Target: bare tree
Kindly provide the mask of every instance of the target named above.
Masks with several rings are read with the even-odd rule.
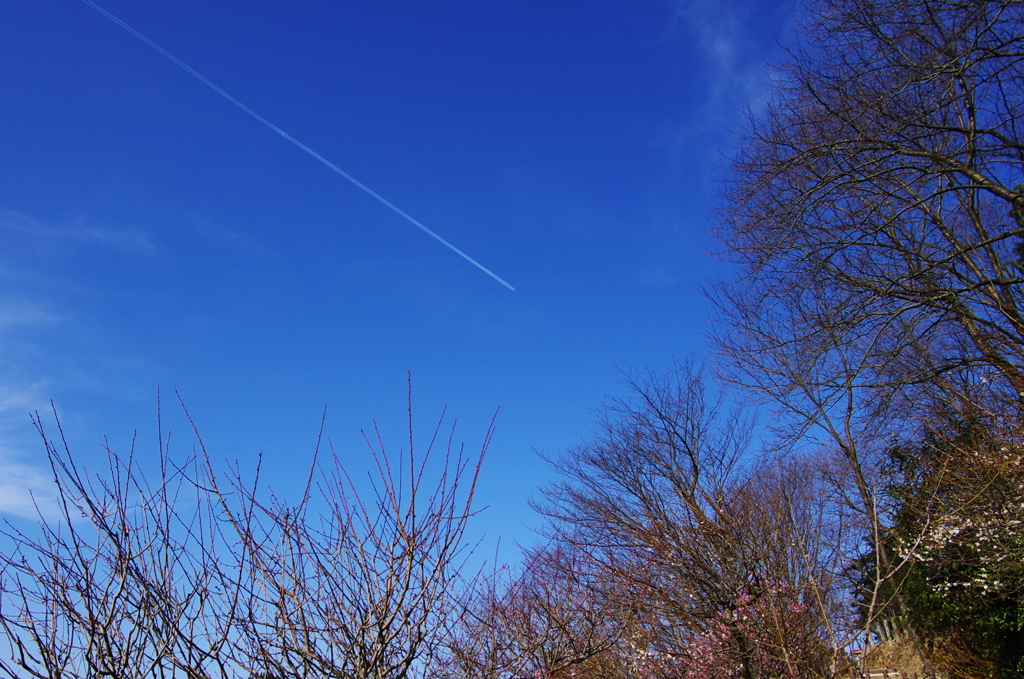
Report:
[[[1024,318],[1021,314],[1024,202],[1024,7],[1013,0],[823,0],[806,4],[805,42],[792,49],[790,61],[781,67],[773,97],[764,114],[753,121],[723,198],[721,238],[742,272],[736,281],[718,290],[723,319],[717,337],[720,348],[738,362],[738,378],[775,392],[811,385],[842,386],[856,373],[859,386],[876,388],[872,405],[878,410],[900,394],[902,408],[939,389],[938,399],[948,401],[951,394],[988,405],[1019,401],[1024,390]],[[763,363],[773,376],[767,385],[754,376]],[[846,361],[837,360],[830,349],[846,346]]]
[[[778,428],[789,442],[812,442],[833,457],[836,497],[860,513],[875,551],[875,587],[894,578],[907,563],[907,555],[895,554],[884,545],[890,507],[877,474],[884,451],[896,439],[911,439],[931,422],[955,412],[981,412],[1001,427],[1016,428],[1024,392],[1024,318],[1021,314],[1024,240],[1024,6],[1012,0],[824,0],[805,3],[803,42],[792,48],[763,115],[752,121],[723,197],[720,235],[740,274],[714,291],[721,319],[714,335],[728,378],[777,408]],[[873,592],[870,619],[883,613],[881,589]],[[905,614],[907,606],[898,587],[891,602]]]
[[[0,556],[0,618],[12,655],[0,667],[11,678],[138,677],[322,677],[381,679],[427,676],[457,590],[459,568],[467,555],[465,535],[476,480],[490,431],[478,456],[466,457],[453,444],[454,427],[442,438],[442,418],[423,454],[413,453],[411,407],[409,450],[397,456],[387,455],[378,435],[369,445],[377,470],[370,494],[359,492],[334,455],[327,465],[314,460],[305,493],[294,505],[259,487],[258,479],[246,483],[237,469],[227,475],[217,472],[198,435],[195,455],[176,466],[162,435],[158,476],[148,482],[133,450],[124,457],[108,449],[108,473],[95,478],[78,468],[61,434],[56,443],[40,428],[54,473],[62,514],[56,519],[41,517],[39,533],[7,527],[8,548]],[[434,460],[435,448],[444,448],[441,460]]]
[[[615,403],[607,410],[599,435],[565,452],[553,462],[565,479],[545,492],[546,501],[540,508],[550,519],[554,540],[570,543],[588,555],[601,572],[602,597],[619,601],[618,609],[632,620],[634,650],[653,662],[687,658],[696,637],[710,633],[725,621],[747,677],[754,677],[755,654],[786,652],[788,641],[784,633],[773,637],[781,645],[772,650],[748,637],[739,619],[731,616],[741,595],[757,598],[783,587],[794,604],[802,604],[820,651],[843,637],[844,613],[837,605],[842,593],[835,580],[843,533],[842,516],[836,515],[815,490],[815,477],[796,459],[774,465],[763,464],[751,442],[752,426],[740,412],[727,410],[722,400],[709,394],[700,369],[689,363],[629,381],[636,398]]]

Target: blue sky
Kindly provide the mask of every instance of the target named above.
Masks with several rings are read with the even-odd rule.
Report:
[[[519,3],[284,0],[103,0],[99,3],[240,100],[369,186],[516,287],[513,293],[257,122],[79,0],[7,2],[0,41],[0,511],[15,517],[29,512],[28,489],[45,499],[46,475],[28,413],[55,401],[76,456],[98,465],[104,435],[122,452],[137,430],[140,453],[155,454],[156,387],[164,392],[165,416],[185,454],[189,445],[181,416],[168,406],[174,387],[181,393],[214,456],[249,463],[261,451],[275,486],[286,492],[300,483],[326,403],[326,433],[356,469],[367,460],[358,432],[376,420],[396,451],[404,440],[406,373],[412,372],[415,413],[424,433],[446,403],[468,445],[477,446],[495,410],[501,408],[479,493],[488,509],[477,526],[492,537],[526,541],[536,521],[525,504],[548,473],[534,449],[555,453],[588,433],[603,397],[621,392],[619,368],[664,364],[676,355],[702,351],[708,311],[698,286],[725,271],[708,253],[715,185],[748,105],[756,108],[769,87],[765,67],[793,22],[790,3],[771,0],[603,0]]]

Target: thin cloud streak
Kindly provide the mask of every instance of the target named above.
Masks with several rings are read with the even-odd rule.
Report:
[[[126,228],[116,229],[83,225],[57,226],[48,224],[18,212],[0,207],[0,229],[8,229],[21,232],[40,240],[85,243],[120,251],[149,255],[155,254],[157,249],[145,232],[137,229]]]
[[[60,317],[39,305],[20,299],[6,299],[0,298],[0,335],[5,332],[17,329],[28,328],[39,328],[59,323]],[[3,407],[3,394],[0,392],[0,411]],[[0,349],[4,346],[0,336]]]

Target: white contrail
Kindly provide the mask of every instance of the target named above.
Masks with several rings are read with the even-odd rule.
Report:
[[[145,43],[255,119],[281,136],[388,207],[414,225],[487,274],[510,290],[516,289],[511,285],[439,235],[431,230],[373,190],[257,113],[209,80],[204,76],[110,12],[98,6],[91,0],[81,0],[86,4],[118,25]]]

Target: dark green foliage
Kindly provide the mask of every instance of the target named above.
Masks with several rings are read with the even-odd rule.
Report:
[[[879,591],[881,607],[875,611],[875,620],[893,619],[897,628],[913,628],[927,643],[935,664],[945,667],[950,676],[1018,677],[1024,672],[1024,561],[1024,486],[1018,442],[981,421],[957,419],[942,431],[933,430],[915,444],[891,446],[885,471],[893,513],[893,525],[883,538],[893,553],[900,556]],[[863,618],[871,614],[868,597],[874,586],[872,548],[853,569],[860,577],[860,607]],[[898,590],[906,605],[906,620],[896,614],[895,597]]]

